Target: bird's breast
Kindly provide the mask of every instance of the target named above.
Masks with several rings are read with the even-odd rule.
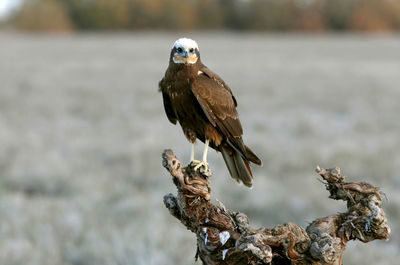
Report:
[[[185,92],[181,91],[172,91],[169,93],[169,97],[170,97],[172,101],[182,99],[185,95],[184,96]]]
[[[193,94],[190,88],[190,82],[181,80],[180,82],[175,82],[175,84],[168,92],[171,102],[180,121],[181,122],[188,119],[192,120],[196,120],[199,112],[202,112],[198,108],[198,104],[196,99]]]
[[[191,93],[190,86],[191,82],[190,79],[181,79],[177,78],[168,88],[168,93],[172,101],[173,100],[181,100],[188,97]]]

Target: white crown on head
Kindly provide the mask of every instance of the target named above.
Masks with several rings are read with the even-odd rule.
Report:
[[[194,40],[187,38],[181,38],[177,40],[176,40],[172,48],[176,47],[191,48],[197,48],[199,50],[198,44]]]

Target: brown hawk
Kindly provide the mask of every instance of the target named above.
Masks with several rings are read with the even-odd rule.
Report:
[[[171,51],[169,65],[164,77],[159,83],[159,88],[162,93],[165,111],[170,122],[174,124],[179,122],[187,139],[192,143],[191,161],[195,161],[197,167],[204,165],[208,167],[206,160],[207,156],[208,146],[221,152],[231,176],[239,182],[242,181],[246,186],[251,187],[253,178],[249,163],[252,162],[261,166],[261,161],[251,149],[245,145],[242,139],[243,131],[236,108],[238,103],[227,84],[216,74],[209,69],[201,62],[198,44],[193,40],[185,38],[180,38],[174,44]],[[201,162],[194,160],[194,144],[197,138],[206,144]]]

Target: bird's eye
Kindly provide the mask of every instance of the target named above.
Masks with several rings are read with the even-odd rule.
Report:
[[[194,50],[195,49],[191,48],[189,50],[190,53],[194,52]]]
[[[180,46],[177,50],[178,52],[182,52],[183,51],[181,47]]]

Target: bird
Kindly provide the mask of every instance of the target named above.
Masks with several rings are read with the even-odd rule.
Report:
[[[159,90],[162,94],[164,109],[168,120],[174,124],[179,123],[188,141],[192,144],[190,161],[195,164],[196,171],[201,165],[208,169],[207,156],[209,146],[221,153],[231,177],[239,183],[241,182],[248,187],[252,187],[253,177],[249,162],[261,166],[262,162],[252,150],[244,144],[242,137],[243,131],[236,107],[237,101],[230,88],[222,78],[207,67],[201,62],[199,47],[196,41],[188,38],[180,38],[174,42],[170,54],[169,64],[164,76],[159,83]],[[194,145],[197,139],[205,144],[202,160],[198,161],[194,159]]]

